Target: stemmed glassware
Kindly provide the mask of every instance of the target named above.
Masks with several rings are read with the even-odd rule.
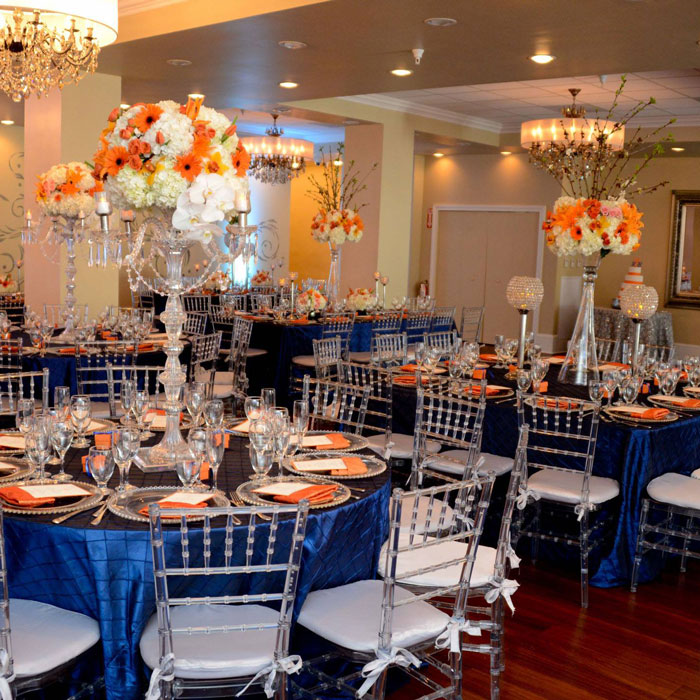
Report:
[[[60,466],[59,472],[52,478],[57,481],[67,481],[72,479],[72,475],[65,473],[65,456],[72,443],[74,436],[74,431],[70,419],[65,419],[60,413],[56,413],[56,418],[52,420],[50,438],[51,444],[57,455]]]
[[[205,423],[208,428],[221,428],[223,424],[224,407],[222,399],[212,399],[205,402],[203,411]]]
[[[193,457],[187,457],[176,461],[176,472],[180,481],[185,488],[193,488],[199,476],[200,470],[200,461]]]
[[[679,377],[679,375],[672,369],[668,369],[660,375],[659,386],[662,394],[669,396],[674,394]]]
[[[31,428],[34,417],[34,399],[19,399],[17,403],[16,422],[16,426],[19,432],[25,437]]]
[[[274,456],[279,466],[279,475],[283,476],[283,465],[289,447],[290,439],[290,420],[288,410],[283,407],[276,407],[271,417],[274,445]]]
[[[544,379],[549,369],[549,360],[537,359],[531,364],[531,378],[533,390],[535,393],[539,393],[541,383]]]
[[[217,477],[219,468],[222,462],[225,448],[225,434],[223,430],[219,428],[210,428],[206,430],[206,455],[212,475],[212,490],[216,490],[218,487]]]
[[[613,396],[618,384],[618,376],[616,370],[603,370],[601,377],[605,385],[608,396],[608,405],[609,407],[612,403]]]
[[[87,469],[97,484],[103,497],[108,495],[110,491],[106,486],[114,471],[115,463],[111,449],[99,448],[94,446],[89,448],[86,460]]]
[[[591,380],[588,385],[589,396],[592,401],[597,402],[602,402],[605,395],[606,389],[606,382],[602,380]]]
[[[133,380],[122,380],[120,387],[120,401],[122,409],[124,413],[123,423],[126,425],[133,425],[133,422],[130,416],[132,412],[134,404],[134,395],[136,391],[136,382]]]
[[[196,427],[199,423],[206,398],[206,387],[204,383],[194,381],[189,384],[185,393],[185,404],[192,421],[192,425]]]
[[[32,418],[29,430],[25,436],[25,453],[29,462],[39,469],[38,478],[43,479],[46,477],[45,466],[50,456],[51,449],[50,426],[48,418],[43,416],[36,416]]]
[[[516,360],[519,342],[517,339],[510,339],[510,338],[505,341],[503,348],[504,354],[504,360],[506,367],[508,367],[513,364]],[[516,378],[509,371],[506,375],[507,378],[512,379]]]
[[[117,491],[121,494],[132,487],[128,484],[128,476],[132,461],[136,455],[140,444],[140,435],[137,429],[129,427],[123,427],[115,431],[112,436],[112,455],[120,473],[120,481]]]
[[[57,386],[54,390],[54,410],[61,412],[63,419],[68,421],[70,418],[70,404],[71,400],[70,393],[70,387],[66,386]]]
[[[261,396],[263,405],[263,409],[265,413],[269,415],[275,407],[276,403],[276,392],[274,388],[264,388],[261,392]]]
[[[620,386],[620,396],[624,404],[630,405],[635,402],[642,385],[643,379],[639,374],[628,374],[623,379]]]
[[[262,398],[258,396],[247,396],[244,402],[244,410],[246,417],[249,421],[254,421],[259,419],[263,413],[263,405]]]
[[[269,448],[260,450],[256,450],[251,442],[249,450],[251,465],[258,480],[263,481],[272,467],[273,463],[273,451]]]
[[[199,428],[194,428],[189,431],[187,442],[189,449],[197,463],[199,470],[197,473],[197,478],[193,479],[193,484],[196,483],[198,477],[201,471],[206,455],[206,430]]]
[[[76,448],[85,448],[91,445],[85,437],[85,434],[90,423],[91,406],[90,397],[86,395],[76,395],[71,398],[70,409],[71,419],[74,429],[78,433],[78,437],[72,445]]]
[[[532,372],[527,370],[523,368],[519,368],[516,372],[516,381],[518,390],[523,393],[527,392],[532,382]]]
[[[145,388],[141,390],[136,390],[133,395],[133,412],[136,419],[138,428],[142,439],[147,439],[153,436],[153,434],[145,424],[145,419],[150,407],[150,397],[148,392]]]
[[[494,338],[494,352],[497,359],[497,363],[493,366],[496,368],[503,368],[505,359],[505,340],[506,340],[504,335],[496,335]]]

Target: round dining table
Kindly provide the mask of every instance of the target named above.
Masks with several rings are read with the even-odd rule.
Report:
[[[5,513],[5,536],[10,597],[37,600],[91,616],[99,622],[104,660],[106,695],[110,700],[126,700],[142,697],[149,673],[140,659],[139,640],[146,623],[156,609],[149,524],[124,519],[108,510],[99,526],[91,526],[94,510],[77,514],[60,524],[53,524],[51,515]],[[381,546],[388,536],[388,512],[390,493],[390,475],[388,470],[378,476],[345,482],[359,488],[348,501],[335,507],[311,510],[307,526],[295,608],[297,614],[309,592],[375,577]],[[232,435],[218,474],[218,488],[227,495],[252,476],[247,439]],[[129,480],[133,486],[177,486],[175,471],[144,473],[135,465],[130,469]],[[82,469],[83,450],[70,449],[65,468],[76,480],[90,481]],[[166,543],[176,547],[180,538],[179,527],[170,524]],[[212,528],[213,547],[223,546],[224,522],[221,529]],[[280,539],[285,536],[285,526],[291,535],[292,519],[280,522]],[[115,473],[109,486],[116,485],[119,476]],[[263,521],[257,527],[268,527]]]

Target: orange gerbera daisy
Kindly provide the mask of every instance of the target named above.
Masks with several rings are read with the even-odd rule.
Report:
[[[251,160],[250,155],[241,143],[239,143],[235,153],[231,156],[233,166],[236,171],[237,176],[241,177],[245,176],[246,172],[250,166],[250,162]]]
[[[191,182],[201,173],[203,166],[201,157],[198,156],[192,152],[191,152],[177,158],[175,163],[174,170],[180,174],[185,179],[190,182]]]
[[[117,146],[110,149],[105,153],[103,162],[102,175],[106,174],[110,176],[116,176],[119,172],[127,163],[129,156],[128,150],[121,146]]]
[[[42,181],[39,179],[36,185],[35,196],[36,201],[42,201],[46,199],[46,194],[44,190],[44,186]]]
[[[144,133],[158,120],[163,112],[163,109],[157,105],[153,104],[146,104],[135,116],[130,119],[130,124]]]

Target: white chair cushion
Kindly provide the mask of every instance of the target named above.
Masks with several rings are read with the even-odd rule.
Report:
[[[700,469],[697,469],[691,473],[691,477],[695,478],[700,479]]]
[[[452,526],[454,519],[454,511],[448,504],[443,515],[442,500],[433,500],[432,512],[428,520],[428,508],[430,504],[430,499],[426,496],[420,496],[418,500],[418,512],[415,522],[415,533],[420,534],[424,532],[434,532],[439,529],[447,529]],[[407,499],[403,499],[402,503],[400,528],[406,530],[410,529],[413,516],[413,503]],[[440,517],[443,516],[442,523]]]
[[[368,351],[360,351],[356,352],[349,352],[349,358],[351,362],[364,363],[369,363],[371,360],[371,353]]]
[[[403,574],[461,558],[465,559],[467,555],[467,546],[464,542],[446,541],[432,546],[401,553],[397,559],[396,576],[399,583],[429,587],[457,586],[461,578],[463,565],[457,564],[406,578]],[[485,586],[493,575],[497,549],[479,545],[470,581],[470,588]],[[386,576],[386,554],[388,546],[388,540],[381,549],[378,570],[380,576]],[[399,546],[409,546],[409,535],[401,533],[399,537]],[[434,537],[427,540],[432,541]]]
[[[262,630],[204,634],[196,633],[189,635],[179,634],[173,635],[173,646],[175,657],[175,675],[180,678],[199,679],[233,678],[253,675],[273,661],[277,629]],[[247,624],[278,623],[279,613],[263,606],[251,605],[197,605],[173,607],[170,612],[173,628],[229,626]],[[147,666],[152,669],[159,665],[158,615],[154,614],[147,623],[139,644],[142,657]]]
[[[231,386],[219,385],[214,384],[212,391],[213,398],[220,399],[230,398],[233,394],[233,390]]]
[[[302,366],[315,368],[315,360],[313,355],[303,355],[299,356],[292,357],[292,363]]]
[[[249,347],[245,356],[249,359],[253,357],[257,357],[268,354],[268,351],[264,349],[254,348]]]
[[[43,674],[70,661],[89,649],[100,640],[100,632],[98,623],[88,616],[36,601],[20,599],[10,599],[11,633],[15,673],[19,677],[29,677]]]
[[[430,468],[450,474],[461,476],[464,471],[464,465],[468,456],[468,451],[459,449],[454,449],[441,452],[434,457],[430,458],[429,463]],[[514,463],[513,458],[505,457],[482,452],[480,456],[485,460],[478,470],[479,475],[485,475],[492,471],[494,472],[496,477],[500,476],[511,471]]]
[[[647,487],[647,494],[656,501],[685,508],[700,509],[700,479],[686,476],[678,473],[671,472],[662,475],[650,481]]]
[[[413,444],[414,436],[400,433],[392,433],[391,440],[394,444],[391,449],[390,457],[397,459],[411,459],[413,456]],[[383,456],[385,451],[385,435],[379,434],[368,438],[368,447],[374,452]],[[431,453],[437,453],[440,449],[440,444],[431,440],[426,440],[426,450]]]
[[[581,503],[581,491],[583,484],[583,474],[555,470],[543,469],[530,476],[528,480],[528,488],[537,493],[543,498],[563,503],[576,504]],[[591,476],[589,482],[589,503],[598,504],[611,500],[619,495],[619,483],[611,478]]]
[[[315,591],[309,594],[298,618],[298,623],[316,634],[333,643],[358,652],[371,652],[377,650],[384,582],[377,580],[365,580],[330,589]],[[445,628],[450,617],[423,600],[395,608],[393,612],[391,646],[409,648],[414,645],[437,637]],[[395,600],[400,601],[415,597],[412,593],[397,586],[395,590]]]
[[[110,418],[110,410],[108,402],[102,402],[92,401],[90,413],[92,418],[103,418],[107,419]]]
[[[224,385],[231,386],[233,383],[234,373],[230,371],[216,371],[214,381],[215,385]]]

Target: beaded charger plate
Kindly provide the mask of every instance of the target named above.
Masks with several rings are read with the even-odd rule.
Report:
[[[24,453],[25,449],[23,442],[24,438],[23,434],[18,431],[8,431],[0,431],[0,443],[3,442],[3,439],[7,439],[7,445],[0,444],[0,459],[6,456],[16,456]]]
[[[59,493],[63,490],[72,487],[78,487],[84,493],[63,497],[57,496],[54,503],[33,507],[23,507],[11,504],[1,499],[3,511],[15,514],[34,515],[60,514],[80,509],[87,508],[91,505],[97,505],[102,498],[102,494],[96,484],[77,481],[72,481],[64,483],[58,483],[49,479],[21,481],[15,481],[5,486],[22,487],[50,487],[49,494],[52,489]]]
[[[675,421],[679,418],[678,414],[671,412],[660,418],[644,418],[640,416],[636,416],[623,410],[619,410],[619,407],[612,406],[603,409],[607,415],[616,420],[633,424],[656,425],[661,425],[670,423]]]
[[[686,402],[693,401],[693,398],[691,398],[676,396],[654,395],[648,397],[649,402],[653,404],[667,408],[678,408],[679,410],[693,412],[700,412],[700,406],[686,405]]]
[[[23,460],[10,457],[6,459],[0,452],[0,484],[5,484],[9,482],[15,481],[28,478],[34,471],[34,467]]]
[[[149,517],[140,512],[143,508],[147,509],[149,505],[178,492],[210,496],[206,503],[207,507],[226,507],[230,505],[230,501],[226,497],[224,493],[220,491],[188,490],[172,486],[160,486],[156,487],[136,488],[128,490],[123,494],[113,494],[108,503],[108,509],[114,514],[125,519],[138,522],[149,523]],[[179,525],[179,518],[170,518],[164,517],[162,523],[172,522]],[[200,521],[204,518],[193,515],[188,518],[188,522],[193,521]],[[166,509],[162,509],[162,513],[166,514]]]
[[[348,480],[369,478],[382,474],[387,468],[386,463],[375,457],[368,455],[359,455],[351,453],[337,452],[321,452],[312,454],[306,453],[297,458],[292,458],[289,464],[285,465],[286,469],[293,474],[304,477],[313,476],[324,479],[339,480]],[[366,473],[344,475],[340,473],[330,475],[331,470],[337,471],[327,460],[342,460],[343,456],[361,460],[367,469]],[[294,462],[305,462],[304,469],[294,467]],[[321,469],[314,469],[315,465]]]
[[[265,496],[254,492],[258,488],[279,484],[308,484],[308,486],[321,485],[326,486],[330,484],[334,485],[336,489],[331,499],[322,503],[310,504],[310,509],[327,509],[344,503],[352,496],[349,488],[333,480],[305,475],[306,476],[283,476],[245,482],[237,488],[236,493],[245,503],[252,505],[283,505],[274,500],[273,496]]]
[[[354,452],[368,447],[368,440],[362,436],[352,433],[329,430],[316,430],[307,432],[304,438],[305,443],[310,438],[312,439],[327,435],[334,434],[340,435],[351,444],[338,448],[334,448],[330,446],[321,444],[317,450],[315,446],[310,445],[304,446],[303,444],[299,448],[299,452],[310,452],[314,453],[327,452]]]

